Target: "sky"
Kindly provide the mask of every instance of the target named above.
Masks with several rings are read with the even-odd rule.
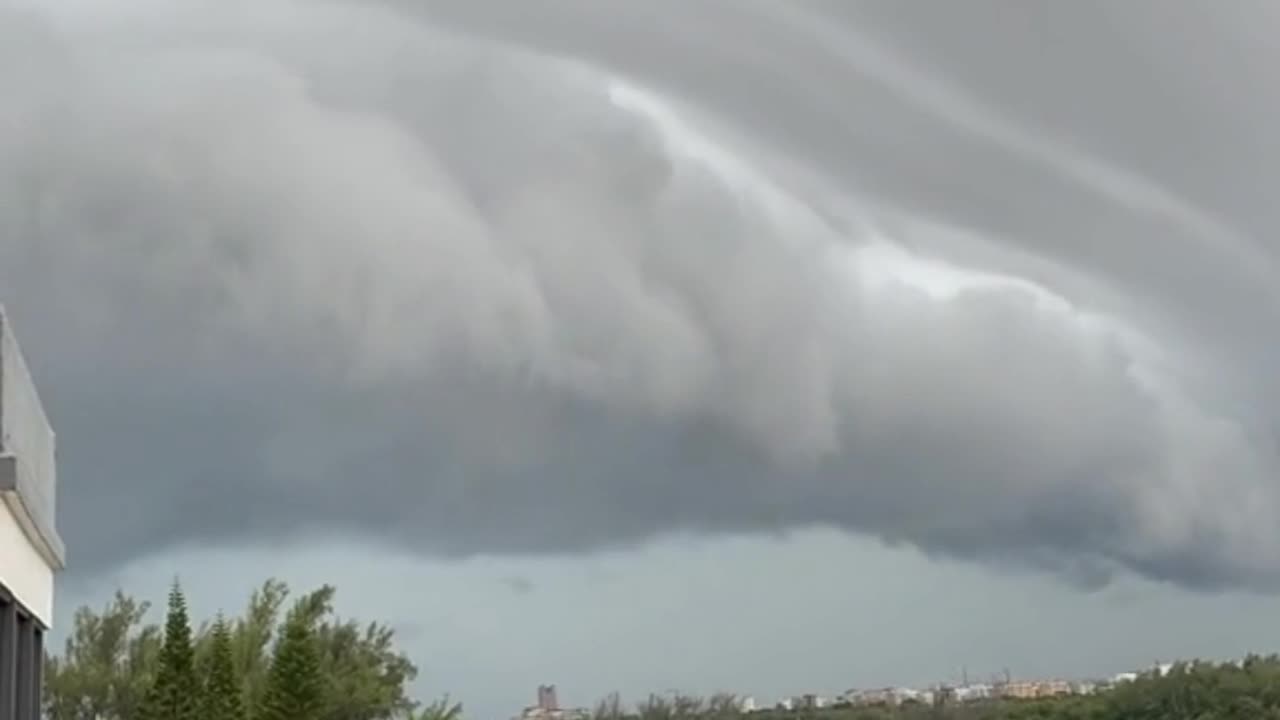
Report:
[[[1269,83],[1280,7],[1258,0],[1215,6],[1154,0],[1061,3],[781,0],[418,0],[0,0],[0,291],[60,438],[59,526],[71,559],[58,605],[101,604],[118,583],[156,598],[177,571],[206,613],[238,604],[266,576],[338,585],[342,612],[393,621],[423,672],[420,693],[452,692],[480,717],[508,717],[550,680],[570,702],[673,688],[776,694],[988,674],[1106,674],[1174,656],[1226,656],[1276,647],[1274,592],[1280,588],[1280,402],[1280,257],[1277,253],[1280,97]]]

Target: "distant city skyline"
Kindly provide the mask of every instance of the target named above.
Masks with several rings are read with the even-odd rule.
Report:
[[[1089,695],[1136,679],[1143,674],[1167,675],[1177,662],[1157,662],[1149,667],[1102,676],[1072,679],[1060,678],[1015,678],[1008,672],[996,676],[989,682],[963,680],[958,683],[943,680],[920,687],[896,685],[871,688],[853,688],[831,695],[814,692],[804,692],[763,702],[753,694],[728,691],[740,712],[749,713],[770,709],[795,710],[807,708],[820,709],[839,704],[855,706],[874,705],[899,705],[909,701],[930,704],[943,701],[964,702],[993,699],[1040,699],[1076,695]],[[538,685],[536,704],[527,708],[514,720],[560,720],[566,717],[586,717],[590,708],[563,709],[557,700],[556,685]],[[676,699],[681,695],[680,691],[652,692],[648,697]],[[646,702],[648,698],[638,698],[636,703]]]

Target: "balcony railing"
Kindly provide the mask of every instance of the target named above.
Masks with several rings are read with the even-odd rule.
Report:
[[[30,374],[4,312],[0,307],[0,489],[12,506],[16,498],[20,518],[34,543],[45,553],[52,564],[61,567],[65,549],[56,531],[56,437],[49,423]]]

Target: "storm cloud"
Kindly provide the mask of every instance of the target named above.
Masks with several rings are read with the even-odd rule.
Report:
[[[284,537],[352,535],[428,554],[579,553],[674,534],[756,534],[827,525],[947,557],[1046,570],[1092,586],[1121,571],[1198,587],[1275,588],[1280,581],[1276,424],[1280,283],[1275,242],[1279,96],[1268,88],[1277,13],[1263,2],[1208,9],[1156,1],[1016,6],[1006,3],[687,1],[198,2],[56,0],[0,6],[0,284],[61,436],[61,528],[75,563],[91,570],[184,544],[264,543]]]

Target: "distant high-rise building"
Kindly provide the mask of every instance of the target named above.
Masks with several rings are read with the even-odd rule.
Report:
[[[538,688],[538,698],[537,707],[543,710],[549,711],[559,709],[559,705],[555,685],[540,685]]]

